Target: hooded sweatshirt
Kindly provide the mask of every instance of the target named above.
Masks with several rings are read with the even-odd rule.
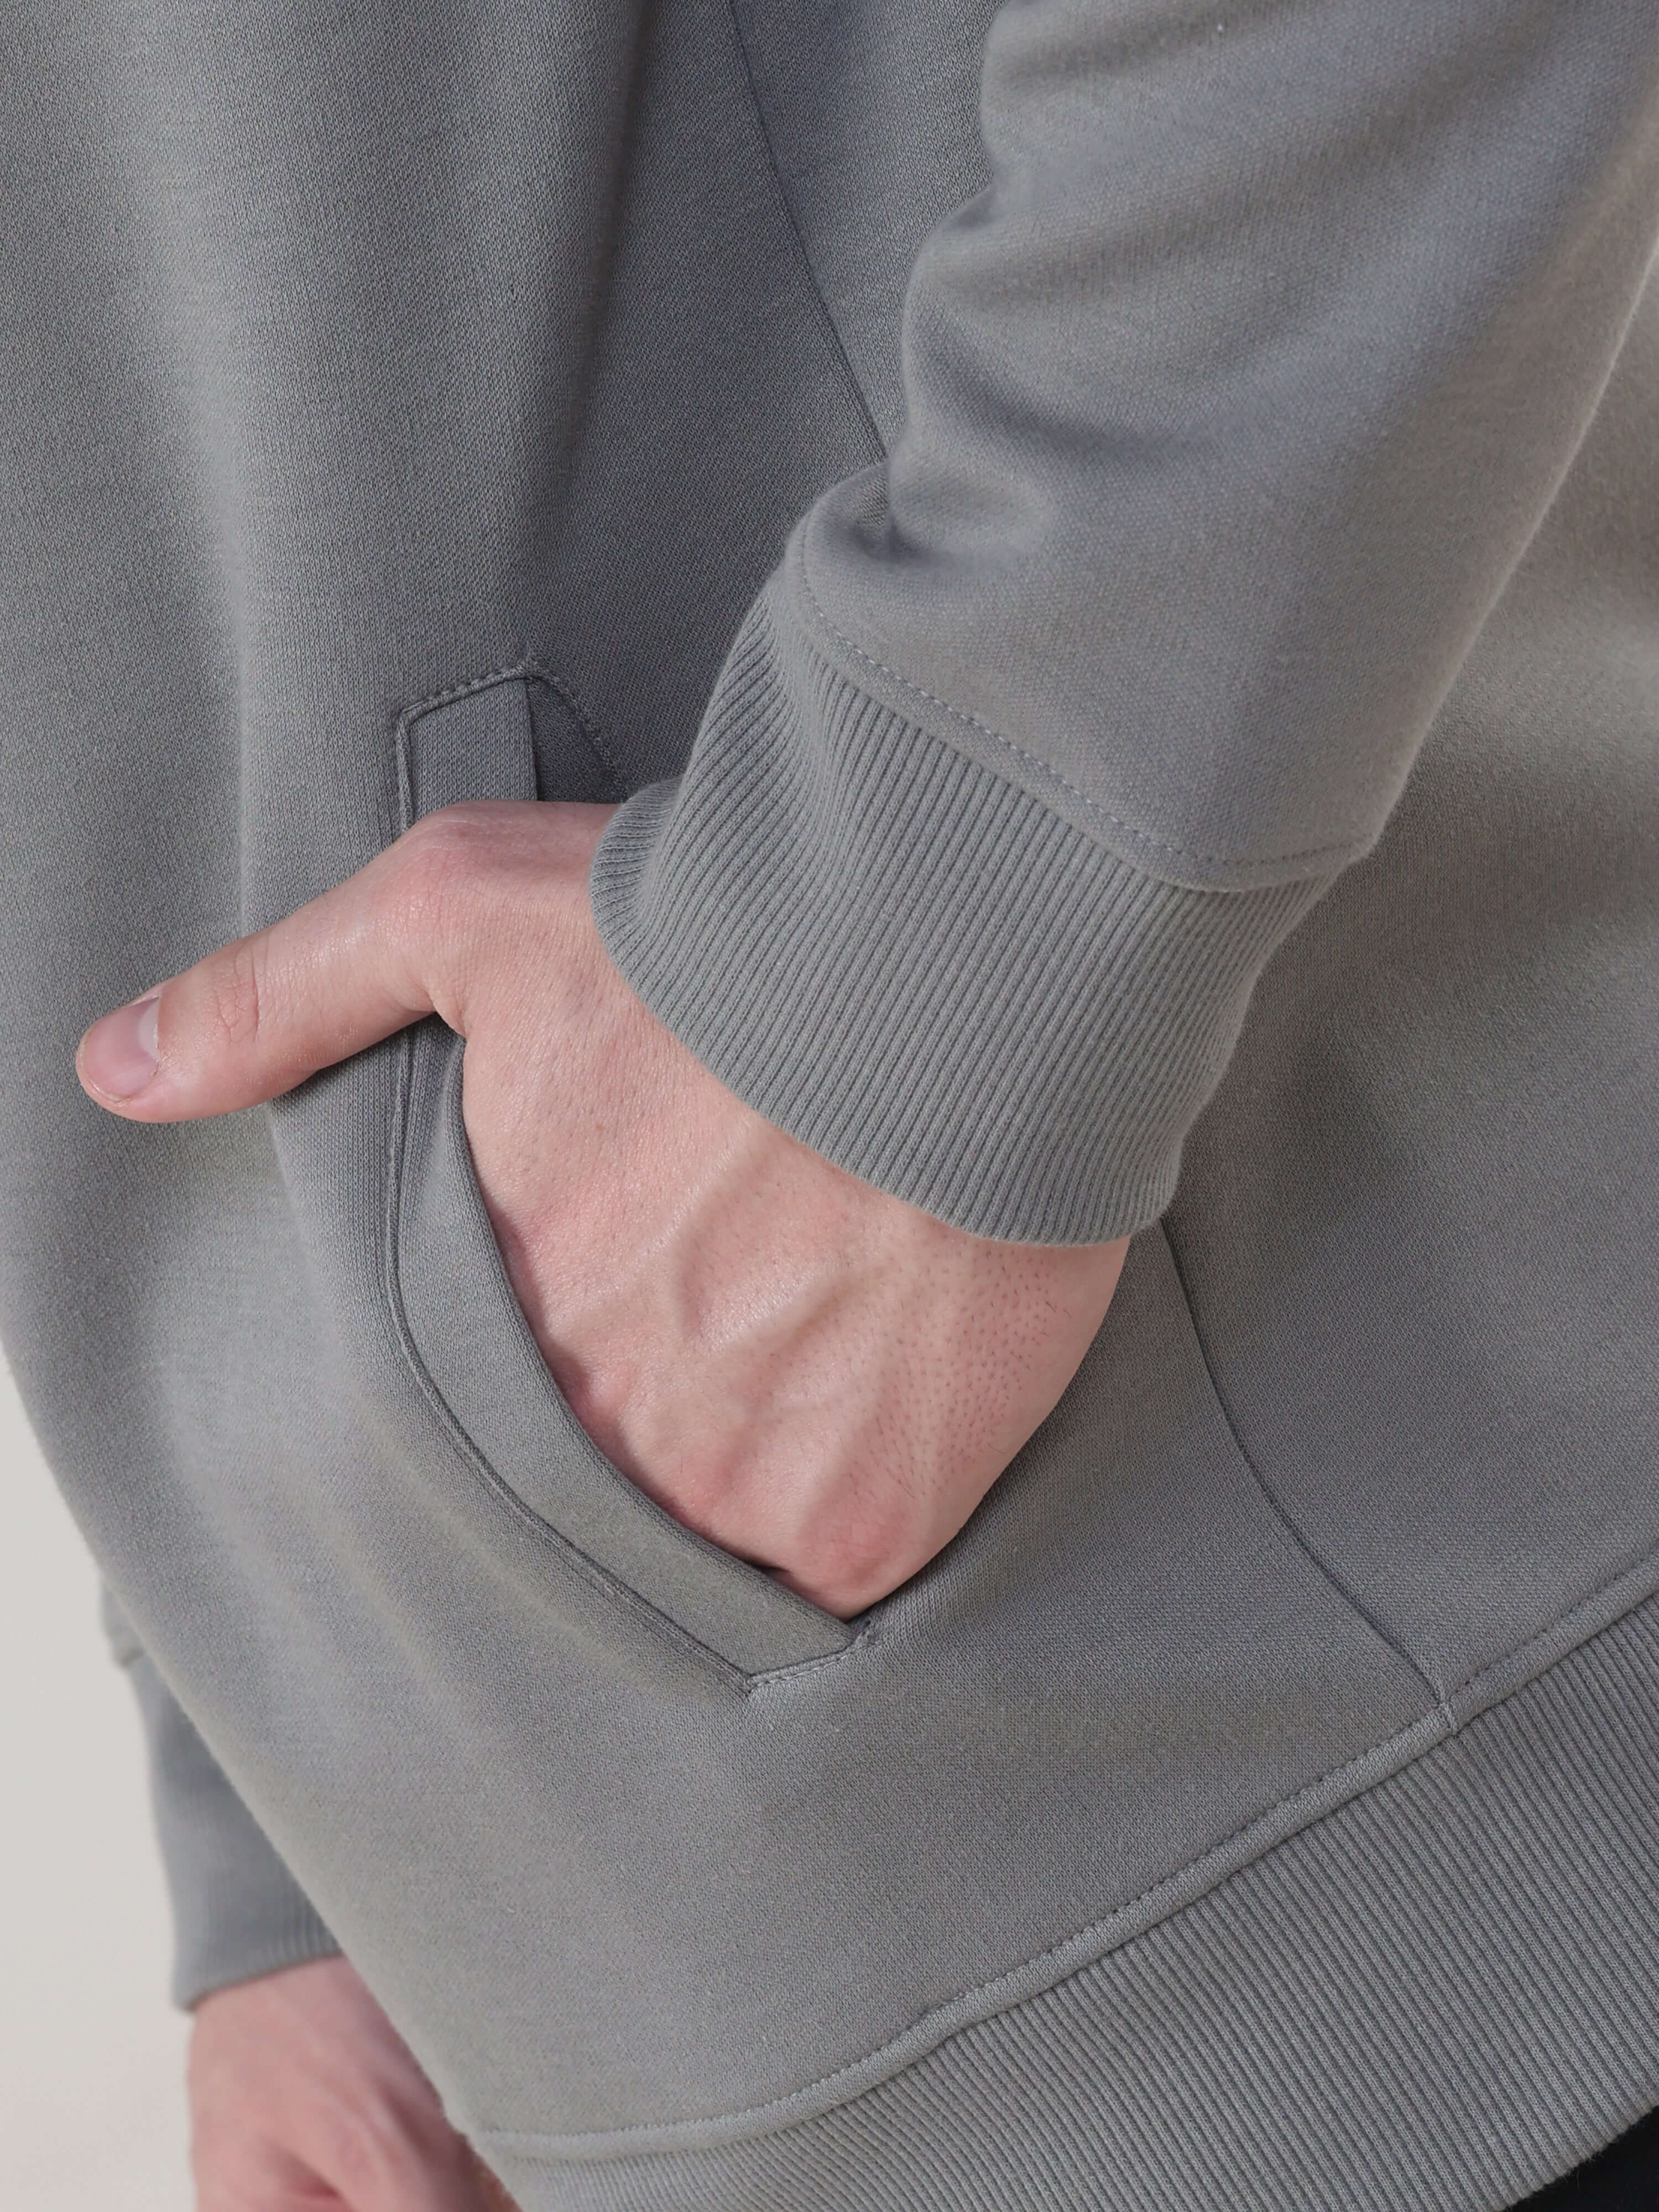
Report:
[[[1632,0],[405,0],[398,6],[131,0],[11,10],[0,78],[0,1316],[30,1412],[103,1573],[145,1715],[179,1927],[179,1999],[343,1946],[525,2212],[1199,2212],[1509,2204],[1659,2100],[1659,27]],[[91,1017],[336,883],[451,799],[622,799],[592,877],[603,938],[632,988],[733,1092],[850,1173],[981,1237],[1060,1244],[1134,1235],[1121,1288],[1072,1387],[951,1547],[860,1620],[839,1621],[674,1522],[611,1467],[563,1404],[507,1286],[459,1120],[460,1042],[434,1020],[233,1120],[142,1128],[102,1115],[73,1085],[73,1042]]]

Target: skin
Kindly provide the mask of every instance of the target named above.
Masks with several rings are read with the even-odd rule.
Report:
[[[586,888],[592,851],[611,810],[571,804],[496,804],[455,806],[427,818],[357,875],[272,927],[228,946],[90,1028],[76,1057],[82,1085],[100,1105],[135,1122],[195,1119],[257,1104],[434,1011],[465,1039],[463,1107],[476,1172],[512,1282],[549,1366],[579,1419],[615,1464],[685,1524],[845,1618],[906,1582],[948,1542],[1057,1401],[1100,1326],[1117,1281],[1127,1240],[1085,1249],[1018,1246],[971,1237],[854,1179],[766,1122],[709,1074],[639,1000],[610,962],[593,926]],[[230,2171],[243,2138],[306,2165],[320,2118],[315,2098],[343,2094],[350,2064],[306,2073],[289,2046],[323,2035],[343,2051],[359,2031],[374,2063],[360,2086],[371,2099],[396,2039],[359,1982],[349,2005],[313,2019],[310,1998],[267,2002],[257,1982],[210,1997],[199,2010],[197,2042],[212,2015],[213,2158]],[[337,2202],[368,2212],[392,2202],[317,2168],[310,2196],[278,2179],[203,2185],[203,2212],[273,2212]],[[472,2212],[476,2194],[429,2199]],[[432,2148],[429,2112],[414,2138]],[[421,2110],[409,2085],[399,2116]],[[267,1978],[277,1988],[315,1968]]]
[[[192,2127],[191,2159],[199,2212],[512,2212],[509,2198],[446,2119],[436,2092],[350,1965],[331,1957],[235,1984],[205,1997],[196,2008],[187,2069]]]

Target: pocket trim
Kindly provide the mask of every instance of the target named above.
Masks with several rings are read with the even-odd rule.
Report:
[[[838,1620],[681,1524],[606,1459],[562,1399],[512,1291],[472,1169],[460,1103],[463,1044],[434,1018],[404,1036],[388,1194],[387,1285],[406,1358],[474,1466],[631,1603],[749,1679],[838,1657],[860,1639],[857,1626]],[[405,823],[459,799],[537,797],[531,684],[544,680],[526,667],[485,677],[410,708],[398,723],[399,793]]]

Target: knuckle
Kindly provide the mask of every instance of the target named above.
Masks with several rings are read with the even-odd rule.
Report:
[[[854,1521],[818,1529],[788,1563],[799,1584],[812,1589],[827,1609],[845,1615],[860,1611],[899,1586],[923,1561],[925,1552],[918,1555],[914,1532],[908,1525],[878,1525]]]
[[[418,821],[398,842],[391,886],[394,901],[404,915],[441,927],[460,910],[471,911],[487,892],[493,876],[493,825],[481,807],[462,802],[439,811]]]
[[[460,802],[443,808],[421,818],[398,840],[398,849],[406,869],[416,874],[430,873],[441,877],[475,874],[483,865],[491,841],[491,823],[483,808],[476,803]]]
[[[367,2095],[355,2109],[339,2116],[330,2152],[331,2177],[350,2203],[370,2197],[406,2176],[416,2160],[408,2130],[391,2104]]]
[[[390,942],[424,948],[428,979],[448,994],[440,1011],[465,1026],[467,1001],[487,976],[506,973],[515,954],[532,943],[541,948],[571,945],[570,876],[553,864],[545,809],[514,802],[459,802],[421,818],[393,848],[394,864],[383,881],[380,926]]]
[[[240,1053],[254,1046],[259,1036],[263,1008],[263,966],[256,944],[246,941],[227,947],[208,969],[205,1011],[215,1044]]]

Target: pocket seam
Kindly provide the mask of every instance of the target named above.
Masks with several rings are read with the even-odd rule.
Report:
[[[426,1365],[407,1319],[401,1272],[401,1212],[410,1092],[412,1085],[416,1038],[412,1029],[398,1037],[398,1063],[386,1164],[387,1200],[383,1227],[384,1287],[401,1353],[446,1441],[475,1480],[544,1547],[550,1549],[607,1601],[623,1600],[626,1610],[740,1689],[749,1680],[742,1669],[701,1641],[585,1553],[523,1499],[474,1443]]]
[[[1156,1225],[1164,1242],[1211,1395],[1238,1456],[1278,1522],[1313,1569],[1372,1632],[1419,1679],[1449,1718],[1449,1692],[1320,1554],[1279,1500],[1245,1443],[1215,1370],[1175,1240],[1164,1220]]]
[[[726,1681],[744,1692],[839,1662],[871,1642],[876,1621],[836,1624],[851,1633],[840,1649],[751,1669],[714,1647],[577,1543],[526,1498],[475,1440],[428,1364],[408,1316],[402,1265],[410,1111],[418,1052],[422,1048],[424,1024],[415,1024],[399,1035],[386,1162],[386,1202],[383,1233],[383,1285],[403,1358],[450,1446],[477,1481],[606,1599],[623,1598],[634,1620],[656,1628],[682,1650],[711,1663]],[[573,715],[606,777],[620,787],[621,777],[586,710],[567,685],[532,656],[427,695],[399,713],[395,730],[398,814],[404,831],[415,823],[418,766],[411,741],[416,725],[428,714],[490,690],[516,682],[527,696],[532,682],[544,684]],[[704,1543],[665,1516],[665,1541],[679,1535],[702,1548]],[[732,1568],[753,1573],[716,1545],[705,1547]]]
[[[525,654],[517,660],[430,693],[402,708],[393,728],[400,832],[405,832],[415,824],[414,796],[410,771],[410,733],[415,723],[432,713],[507,682],[539,683],[564,705],[591,748],[617,802],[629,795],[629,785],[598,722],[576,690],[549,664],[534,654]]]

